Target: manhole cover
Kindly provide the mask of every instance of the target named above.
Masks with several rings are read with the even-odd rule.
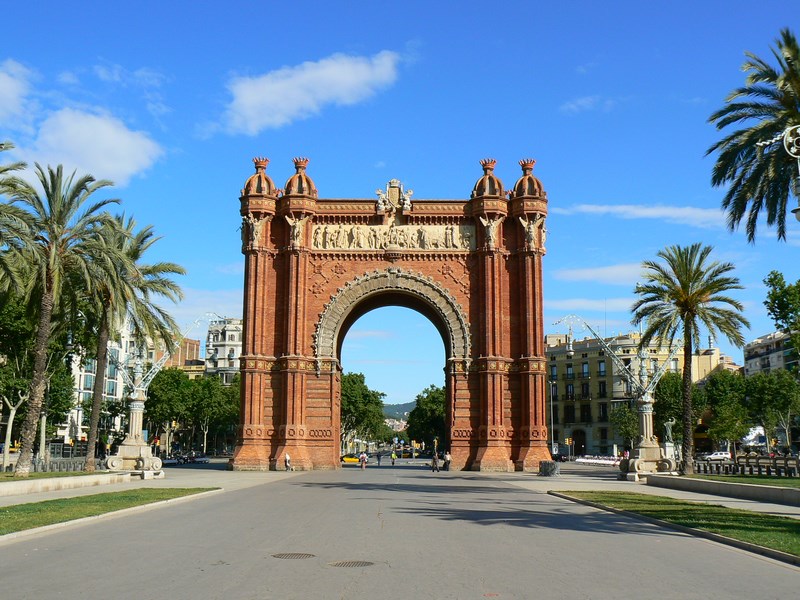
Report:
[[[360,567],[364,567],[373,566],[374,562],[355,560],[350,561],[339,561],[328,564],[333,567],[343,567],[347,568]]]
[[[305,553],[279,553],[271,555],[275,558],[280,559],[305,559],[314,558],[316,555]]]

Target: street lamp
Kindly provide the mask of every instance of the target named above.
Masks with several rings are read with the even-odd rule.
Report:
[[[762,142],[756,142],[756,147],[767,147],[782,140],[785,151],[792,157],[796,159],[798,164],[798,173],[800,176],[800,125],[788,127],[782,132],[770,139]],[[800,204],[791,211],[795,216],[798,221],[800,221]]]

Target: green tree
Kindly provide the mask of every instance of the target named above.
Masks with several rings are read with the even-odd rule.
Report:
[[[431,384],[416,396],[416,407],[409,413],[407,431],[409,439],[424,442],[432,447],[435,438],[439,440],[440,444],[445,444],[447,440],[446,415],[446,396],[444,388]]]
[[[373,438],[381,431],[381,426],[384,422],[383,411],[383,400],[385,394],[370,389],[366,386],[364,375],[360,373],[347,373],[342,376],[341,389],[341,432],[343,441],[354,435],[358,435]]]
[[[175,302],[183,297],[180,288],[169,276],[186,273],[178,264],[163,262],[152,264],[142,264],[142,258],[157,240],[150,225],[137,232],[135,219],[116,216],[114,227],[108,227],[102,238],[109,248],[108,253],[116,257],[114,270],[95,269],[92,303],[98,321],[96,371],[84,471],[95,471],[95,444],[97,440],[99,419],[105,392],[105,375],[108,362],[108,343],[113,329],[122,325],[127,315],[134,327],[134,334],[143,342],[145,338],[166,344],[167,351],[171,351],[177,330],[177,326],[171,316],[163,309],[154,303],[154,298],[166,298]]]
[[[654,414],[654,427],[657,434],[664,431],[664,424],[671,419],[679,422],[682,417],[682,377],[679,373],[673,372],[665,372],[657,384],[654,391],[654,402],[653,406]],[[675,441],[682,441],[682,432],[676,429],[673,433]]]
[[[179,369],[175,368],[168,368],[157,373],[148,387],[147,398],[145,405],[145,416],[154,427],[150,428],[155,432],[162,430],[167,434],[164,444],[168,453],[171,449],[170,438],[174,430],[172,422],[181,422],[187,419],[191,410],[192,384],[187,374]]]
[[[48,348],[52,333],[54,313],[60,308],[65,281],[72,279],[80,280],[88,290],[93,287],[91,263],[100,264],[105,260],[107,268],[113,268],[113,257],[104,255],[100,237],[104,227],[113,225],[110,215],[102,209],[117,200],[101,200],[84,207],[95,192],[109,185],[109,181],[97,181],[89,174],[75,180],[75,174],[65,178],[62,167],[44,169],[36,163],[35,172],[44,192],[43,198],[29,182],[17,177],[6,178],[4,185],[12,202],[25,209],[28,229],[19,239],[24,261],[15,267],[23,274],[26,294],[35,299],[32,304],[37,314],[36,334],[33,349],[33,367],[29,392],[28,411],[21,430],[21,449],[15,472],[16,477],[27,477],[30,471],[34,438],[45,392]]]
[[[741,326],[749,326],[749,322],[742,314],[743,307],[741,303],[727,295],[728,291],[742,288],[737,278],[729,275],[735,267],[730,263],[710,262],[709,257],[713,248],[697,243],[688,247],[672,246],[658,252],[657,256],[664,262],[646,261],[642,263],[645,283],[637,286],[636,292],[639,297],[633,305],[634,324],[647,323],[640,342],[645,349],[654,338],[671,346],[679,334],[683,343],[682,428],[682,473],[693,474],[694,429],[695,423],[692,401],[692,357],[694,348],[700,345],[700,327],[705,328],[710,334],[721,333],[733,344],[741,347],[744,341],[741,331]]]
[[[727,215],[728,228],[735,230],[747,213],[746,230],[748,241],[754,242],[759,214],[765,211],[768,226],[777,225],[777,237],[784,241],[786,237],[786,214],[790,193],[798,197],[799,186],[797,160],[788,154],[784,148],[780,136],[786,129],[800,124],[800,49],[793,33],[788,29],[782,29],[772,51],[777,67],[747,51],[742,70],[747,73],[744,86],[733,90],[727,97],[725,106],[711,115],[709,119],[720,130],[732,125],[742,125],[709,148],[707,154],[719,152],[712,173],[712,185],[717,186],[729,186],[721,204]],[[771,139],[774,143],[763,144]]]
[[[772,270],[764,280],[764,284],[768,287],[767,297],[764,303],[768,313],[778,329],[790,335],[792,350],[795,357],[798,353],[796,349],[800,347],[800,281],[793,284],[787,284],[782,273]]]
[[[629,404],[621,404],[613,409],[608,416],[613,429],[625,442],[628,446],[633,447],[640,433],[637,411],[632,408]]]
[[[764,428],[768,446],[778,428],[783,429],[786,439],[787,445],[791,446],[791,428],[794,416],[800,413],[800,386],[792,374],[782,368],[768,372],[759,372],[746,379],[746,404],[752,418]]]
[[[189,417],[192,421],[203,434],[202,448],[203,452],[207,452],[207,443],[208,433],[213,423],[229,410],[229,397],[219,377],[211,376],[191,380],[191,390],[189,410]]]
[[[706,379],[703,387],[708,405],[710,416],[708,433],[712,440],[728,442],[729,447],[732,445],[735,458],[735,441],[745,436],[751,428],[752,420],[749,415],[745,403],[745,378],[740,374],[725,370],[720,370],[711,373]]]

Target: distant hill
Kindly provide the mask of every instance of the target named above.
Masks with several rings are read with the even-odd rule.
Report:
[[[416,405],[416,401],[406,403],[402,404],[384,405],[383,411],[386,418],[407,419],[407,415]]]

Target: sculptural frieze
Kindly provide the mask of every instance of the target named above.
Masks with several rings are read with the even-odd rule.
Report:
[[[426,225],[399,225],[393,222],[387,225],[343,224],[314,224],[312,230],[312,248],[326,250],[381,250],[391,246],[403,249],[432,251],[465,250],[474,250],[475,239],[474,226],[470,224]]]

